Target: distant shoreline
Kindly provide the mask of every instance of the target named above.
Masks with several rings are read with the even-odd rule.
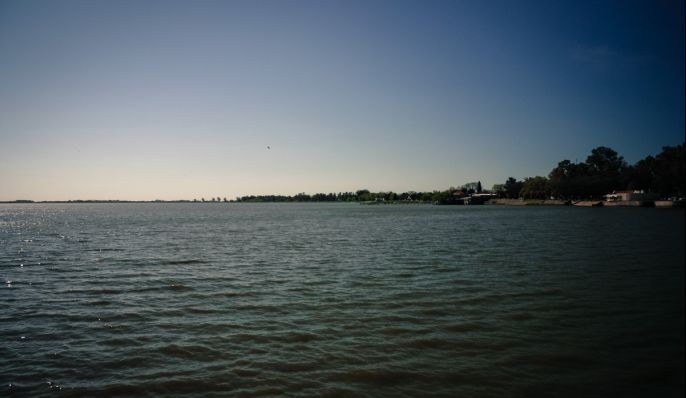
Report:
[[[426,205],[453,206],[457,204],[448,204],[425,201],[302,201],[281,201],[247,202],[235,200],[219,201],[168,200],[85,200],[51,201],[17,200],[13,201],[0,201],[0,204],[23,204],[27,205],[34,204],[180,204],[203,204],[254,203],[262,204],[275,203],[344,203],[366,205]],[[515,199],[495,198],[476,206],[520,206],[541,207],[558,206],[581,207],[646,207],[669,208],[684,207],[684,201],[659,200],[649,201],[613,201],[591,200],[579,200],[573,201],[567,200]],[[474,206],[476,205],[463,205],[458,206]]]

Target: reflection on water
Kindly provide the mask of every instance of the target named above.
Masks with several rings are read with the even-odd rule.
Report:
[[[0,206],[0,337],[3,349],[0,373],[1,390],[21,396],[61,395],[70,396],[348,396],[352,397],[477,396],[672,396],[683,393],[684,343],[684,210],[402,206],[364,206],[345,204],[50,204]]]

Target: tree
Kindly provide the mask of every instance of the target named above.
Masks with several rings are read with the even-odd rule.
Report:
[[[504,185],[505,195],[508,198],[519,198],[520,193],[523,183],[519,181],[512,177],[509,177],[506,181]]]
[[[562,160],[549,174],[549,185],[550,193],[556,197],[569,199],[586,196],[587,194],[585,185],[587,177],[587,166],[582,163],[573,163],[568,160]]]
[[[549,197],[549,193],[548,182],[547,178],[540,176],[526,178],[523,183],[520,194],[524,199],[545,199]]]
[[[674,147],[668,146],[662,147],[662,152],[655,156],[647,156],[636,163],[634,166],[625,168],[622,173],[621,178],[622,186],[632,190],[644,190],[650,192],[656,193],[663,197],[668,197],[672,196],[683,197],[684,193],[685,167],[685,148],[683,144]]]
[[[650,192],[654,192],[658,191],[656,178],[657,172],[657,161],[655,157],[651,156],[648,156],[640,160],[632,167],[626,169],[624,173],[624,178],[626,187],[633,190],[644,190]]]
[[[405,192],[400,195],[403,200],[412,201],[417,200],[417,192],[413,191],[407,191],[409,192]]]
[[[610,173],[618,175],[627,166],[622,156],[619,156],[617,152],[610,148],[601,146],[593,149],[587,158],[585,163],[588,165],[590,174],[605,174]]]
[[[675,147],[667,146],[663,147],[662,152],[655,157],[655,169],[654,184],[657,192],[664,197],[673,196],[684,197],[685,164],[686,158],[684,144]]]
[[[468,194],[472,194],[476,192],[478,192],[478,190],[480,183],[476,182],[470,182],[463,185],[463,191],[467,193]]]
[[[505,196],[505,185],[503,184],[494,184],[492,188],[492,192],[496,194],[499,198],[501,198]]]
[[[623,158],[610,148],[601,146],[593,149],[586,160],[587,174],[584,185],[587,190],[586,194],[593,197],[598,197],[616,190],[623,188],[620,177],[627,167],[627,165]]]
[[[482,185],[480,181],[477,182],[476,192],[478,193],[482,193]]]
[[[367,189],[361,189],[357,191],[356,192],[357,200],[362,201],[368,201],[372,200],[372,196],[369,190]]]

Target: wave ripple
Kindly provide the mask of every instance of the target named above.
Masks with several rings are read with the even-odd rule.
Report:
[[[362,206],[342,204],[279,205],[225,204],[218,205],[162,204],[34,205],[0,205],[0,289],[2,356],[0,363],[0,395],[31,396],[263,397],[267,396],[324,397],[682,396],[684,385],[684,218],[682,210],[622,209],[601,212],[575,208],[533,208],[398,206]]]

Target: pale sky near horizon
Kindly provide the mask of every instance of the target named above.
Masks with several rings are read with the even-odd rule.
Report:
[[[314,1],[4,1],[0,2],[0,200],[130,199],[143,200],[352,191],[363,188],[375,191],[435,190],[479,180],[487,187],[511,177],[545,175],[562,159],[583,161],[593,147],[613,147],[631,163],[684,140],[684,1]]]

